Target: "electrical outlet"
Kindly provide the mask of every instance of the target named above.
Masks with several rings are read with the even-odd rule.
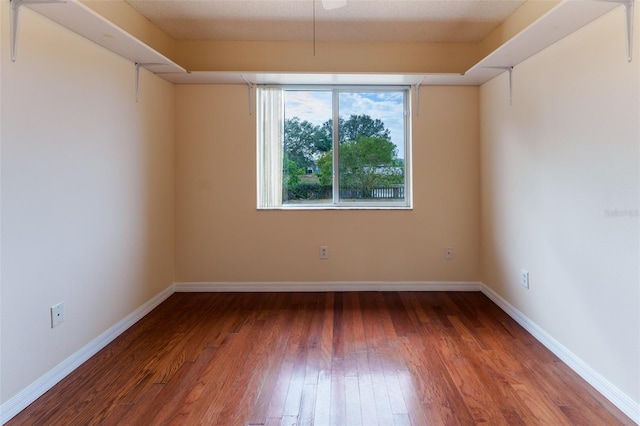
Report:
[[[445,259],[448,260],[452,260],[454,255],[453,252],[453,248],[451,247],[446,247],[445,250]]]
[[[320,259],[328,259],[329,257],[328,250],[328,246],[320,246],[320,248],[319,255]]]
[[[529,272],[523,269],[521,269],[521,275],[520,282],[523,287],[528,289],[529,287]]]
[[[59,325],[63,322],[64,322],[64,303],[60,303],[56,305],[55,305],[50,308],[51,314],[51,328],[53,328]]]

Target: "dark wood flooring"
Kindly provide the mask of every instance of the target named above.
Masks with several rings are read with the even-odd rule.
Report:
[[[601,425],[634,424],[480,292],[349,292],[345,293],[176,293],[14,418],[7,424],[68,425],[312,425]]]

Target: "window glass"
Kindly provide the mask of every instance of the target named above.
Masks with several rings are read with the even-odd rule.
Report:
[[[404,101],[404,91],[339,91],[339,142],[338,153],[339,175],[339,200],[343,202],[355,202],[404,201],[405,174],[404,167],[405,126]]]
[[[331,167],[331,159],[333,142],[332,115],[333,92],[324,90],[285,90],[284,103],[283,203],[288,204],[333,203],[333,175]],[[329,157],[329,169],[321,169],[321,165],[325,165]]]
[[[409,129],[408,88],[386,87],[321,87],[316,88],[287,87],[282,89],[282,112],[260,110],[260,108],[273,110],[279,108],[280,102],[258,102],[258,137],[264,139],[258,141],[258,174],[259,208],[300,207],[314,208],[341,207],[410,207]],[[260,191],[270,192],[271,206],[261,202]],[[267,170],[281,170],[281,175],[273,179]],[[276,165],[261,171],[260,164]],[[275,158],[260,158],[264,151]],[[271,186],[281,186],[281,200],[279,189]]]

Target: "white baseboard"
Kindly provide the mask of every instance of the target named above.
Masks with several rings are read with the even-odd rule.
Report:
[[[483,293],[540,342],[611,402],[635,422],[640,424],[640,405],[634,401],[627,395],[607,380],[577,356],[561,344],[539,326],[527,317],[493,290],[484,284],[481,285],[481,292]]]
[[[83,347],[0,406],[0,424],[4,424],[37,399],[90,358],[155,308],[175,292],[173,284],[166,289],[145,303],[133,312]]]
[[[345,282],[184,282],[175,284],[175,292],[322,292],[345,291],[480,291],[483,283],[475,282],[450,282],[446,281],[410,282],[359,282],[347,281]]]

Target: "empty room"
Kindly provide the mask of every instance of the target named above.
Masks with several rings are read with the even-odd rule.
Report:
[[[78,0],[1,1],[0,150],[0,424],[424,425],[468,424],[585,425],[631,425],[640,423],[640,20],[632,0],[200,0]]]

